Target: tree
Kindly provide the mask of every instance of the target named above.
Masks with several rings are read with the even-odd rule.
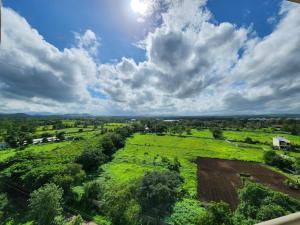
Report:
[[[29,206],[31,210],[31,215],[34,220],[40,225],[51,224],[54,220],[55,217],[61,215],[62,211],[62,200],[63,190],[59,187],[56,185],[52,183],[48,184],[47,184],[30,194],[29,205]]]
[[[78,164],[74,163],[67,165],[65,169],[59,174],[57,174],[52,178],[53,182],[63,188],[65,192],[69,191],[72,184],[78,184],[84,179],[86,175],[84,171],[82,170],[82,166]]]
[[[119,134],[115,133],[111,133],[113,134],[110,134],[110,137],[112,141],[115,148],[115,149],[119,149],[124,147],[125,143],[125,138],[124,138]]]
[[[103,186],[101,182],[97,180],[92,180],[94,181],[90,181],[84,184],[84,193],[81,198],[81,203],[83,204],[83,208],[86,209],[91,209],[95,208],[95,202],[96,202],[102,197],[103,193]]]
[[[138,200],[141,206],[141,211],[143,219],[146,224],[159,224],[162,219],[171,212],[172,208],[174,204],[180,197],[180,193],[179,188],[183,181],[182,177],[180,177],[178,173],[174,172],[155,172],[146,173],[141,182],[138,192]]]
[[[59,132],[56,136],[60,141],[64,141],[65,139],[65,132]]]
[[[110,134],[107,134],[103,136],[101,144],[103,149],[103,153],[110,157],[115,153],[117,149],[116,148],[113,142],[112,138]]]
[[[17,140],[15,135],[9,135],[5,138],[5,142],[7,142],[8,143],[10,147],[14,148],[18,147],[18,145]]]
[[[223,139],[223,131],[221,129],[214,127],[216,128],[210,128],[210,130],[212,134],[215,139]]]
[[[96,172],[100,165],[106,161],[106,157],[105,156],[101,151],[101,150],[94,149],[92,150],[84,150],[81,154],[76,160],[77,163],[81,164],[83,169],[88,173]]]
[[[140,216],[140,206],[137,200],[137,190],[139,186],[140,181],[133,179],[129,184],[120,184],[116,185],[116,182],[112,180],[105,181],[105,193],[102,200],[103,203],[102,210],[107,217],[111,218],[113,224],[117,224],[121,225],[125,224],[136,225],[141,225]],[[103,223],[98,223],[101,224]]]

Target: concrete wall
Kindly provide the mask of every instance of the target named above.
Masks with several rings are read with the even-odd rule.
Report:
[[[255,225],[300,225],[300,212],[296,212],[298,213],[291,214],[283,217],[278,218],[268,221],[257,224]]]

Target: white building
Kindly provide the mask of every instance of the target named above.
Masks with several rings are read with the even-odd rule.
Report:
[[[283,137],[279,136],[275,137],[273,139],[273,145],[274,147],[278,147],[279,149],[283,149],[288,150],[290,147],[290,141]]]
[[[39,138],[37,139],[33,139],[33,144],[38,144],[43,143],[43,139],[45,138]],[[56,137],[47,137],[47,141],[50,142],[54,142],[58,140],[60,140]]]

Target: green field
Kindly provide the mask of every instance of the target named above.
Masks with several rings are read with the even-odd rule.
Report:
[[[39,135],[40,134],[44,133],[48,133],[52,135],[53,135],[59,132],[65,132],[67,134],[72,133],[76,133],[80,130],[78,129],[82,129],[85,133],[85,131],[91,131],[94,129],[92,128],[64,128],[66,129],[54,130],[37,130],[35,133]]]
[[[117,152],[113,161],[108,164],[103,166],[105,176],[109,176],[119,183],[127,182],[140,177],[147,171],[152,170],[164,170],[164,168],[160,158],[164,156],[172,160],[177,156],[182,166],[180,173],[185,179],[184,187],[187,188],[193,196],[196,192],[196,165],[194,161],[198,156],[203,157],[207,157],[229,159],[236,159],[249,161],[262,162],[263,158],[264,149],[270,149],[270,146],[256,145],[250,145],[244,144],[241,146],[221,140],[216,140],[204,137],[204,138],[168,136],[160,136],[148,134],[149,135],[136,134],[133,138],[129,138],[124,149]]]
[[[104,123],[104,128],[108,129],[109,130],[114,130],[114,129],[127,126],[127,124],[125,123],[106,123],[105,125]]]
[[[262,142],[260,143],[272,144],[272,141],[273,137],[278,136],[282,136],[286,138],[292,142],[294,144],[300,145],[300,136],[287,134],[285,133],[272,133],[260,131],[232,131],[224,130],[223,133],[225,139],[239,141],[243,141],[248,137],[255,141]],[[188,136],[190,136],[206,138],[212,138],[212,134],[211,133],[208,129],[197,131],[199,130],[192,130],[192,134]]]

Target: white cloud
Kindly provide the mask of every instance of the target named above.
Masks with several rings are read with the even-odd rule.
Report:
[[[10,18],[3,21],[3,33],[2,42],[0,48],[0,95],[3,102],[6,98],[10,101],[23,101],[23,105],[34,104],[34,99],[44,99],[38,104],[45,105],[47,101],[51,101],[67,103],[76,103],[80,104],[90,98],[89,94],[86,88],[89,82],[95,78],[97,70],[97,66],[91,56],[91,54],[88,50],[81,48],[94,42],[94,34],[89,30],[80,38],[82,46],[72,48],[61,51],[54,46],[45,41],[41,35],[27,23],[25,19],[12,10],[7,8],[3,8],[3,18]]]
[[[94,59],[100,44],[99,39],[91,30],[87,30],[83,35],[75,34],[77,46],[61,51],[45,41],[23,18],[10,9],[4,9],[5,16],[11,19],[4,24],[4,39],[0,51],[0,87],[1,111],[40,111],[63,112],[86,112],[97,114],[181,114],[188,115],[222,113],[229,114],[275,112],[300,112],[300,27],[300,6],[284,3],[277,17],[282,17],[271,34],[261,39],[250,28],[240,27],[230,23],[211,23],[212,15],[205,7],[206,0],[188,0],[164,1],[160,0],[156,3],[164,6],[162,11],[155,5],[152,14],[159,14],[160,25],[143,40],[138,43],[146,50],[147,61],[137,63],[134,59],[124,58],[119,62],[103,64],[97,64]],[[105,95],[106,99],[92,98],[87,88]]]
[[[77,46],[80,48],[85,50],[94,56],[97,56],[98,50],[100,46],[100,44],[99,40],[93,31],[89,30],[85,30],[87,31],[82,35],[78,33],[75,33],[75,37],[77,42]]]

